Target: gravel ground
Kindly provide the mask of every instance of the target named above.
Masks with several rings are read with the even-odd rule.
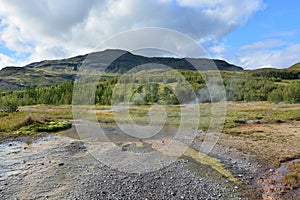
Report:
[[[44,137],[14,139],[5,141],[0,144],[0,199],[250,199],[245,195],[247,190],[246,185],[238,185],[227,180],[223,175],[219,174],[208,166],[197,163],[187,157],[182,157],[170,165],[159,170],[147,173],[140,174],[123,172],[105,165],[94,158],[89,152],[85,146],[84,142],[66,137],[49,135]],[[257,173],[259,166],[253,163],[247,156],[238,158],[238,154],[216,147],[212,153],[221,159],[243,183],[250,185],[254,176]]]
[[[219,183],[219,181],[215,181],[207,178],[201,178],[195,173],[187,169],[188,161],[186,160],[180,159],[164,169],[146,174],[129,174],[115,170],[112,170],[106,166],[93,168],[93,174],[85,177],[83,181],[66,194],[65,198],[68,199],[239,199],[234,188],[230,188],[230,184]]]

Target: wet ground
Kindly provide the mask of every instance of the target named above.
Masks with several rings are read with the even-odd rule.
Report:
[[[283,163],[282,162],[278,168],[268,170],[268,171],[261,176],[258,180],[261,184],[263,189],[263,195],[264,199],[275,199],[294,200],[299,200],[300,198],[300,188],[295,188],[291,187],[288,185],[284,184],[283,179],[286,174],[290,172],[289,165],[300,162],[300,159],[295,159]]]
[[[240,154],[231,149],[219,146],[215,147],[211,155],[219,158],[225,167],[231,171],[238,182],[229,181],[227,177],[219,173],[210,166],[202,164],[186,156],[178,158],[155,151],[148,142],[127,139],[114,136],[110,138],[118,139],[113,146],[100,140],[79,140],[74,129],[72,129],[61,134],[50,135],[33,138],[19,138],[2,141],[0,145],[0,199],[252,199],[256,198],[261,194],[257,193],[256,197],[250,196],[249,192],[257,191],[253,184],[260,169],[259,165],[253,161],[250,156]],[[138,157],[115,156],[107,157],[107,152],[117,156],[117,149],[130,155],[136,154],[141,155],[151,152],[155,152],[150,163],[164,163],[160,165],[146,166],[140,171],[141,164],[137,162]],[[113,127],[108,127],[107,130],[117,134]],[[197,144],[192,143],[196,150]]]

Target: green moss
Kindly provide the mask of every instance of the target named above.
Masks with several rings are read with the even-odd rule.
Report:
[[[49,122],[44,122],[40,123],[35,127],[35,131],[38,132],[56,132],[62,130],[63,130],[71,128],[72,124],[70,122],[66,121],[51,121]]]
[[[172,143],[175,143],[169,148],[165,148],[159,149],[161,148],[155,149],[166,155],[173,156],[182,156],[178,154],[180,153],[178,152],[183,152],[184,149],[185,151],[184,155],[191,158],[195,161],[202,164],[207,165],[208,165],[218,172],[226,177],[231,181],[237,184],[241,183],[232,175],[230,171],[224,168],[220,160],[218,159],[205,154],[197,151],[194,149],[187,146],[179,141],[173,139]],[[173,147],[176,149],[169,149]]]
[[[300,186],[300,174],[296,173],[292,172],[294,173],[289,173],[285,175],[283,179],[284,179],[284,183],[287,185],[292,186],[290,187],[296,188]]]
[[[238,136],[242,135],[242,132],[240,131],[229,130],[225,130],[224,133],[230,135],[234,136]]]
[[[34,135],[38,134],[42,132],[55,132],[68,129],[71,128],[72,124],[70,122],[66,121],[44,121],[46,122],[39,121],[35,121],[29,125],[21,127],[21,128],[14,132],[15,135],[25,135],[27,136]]]
[[[255,130],[243,131],[239,131],[226,129],[225,128],[224,133],[227,134],[234,136],[250,136],[254,134],[255,133],[262,133],[265,131],[259,130]]]
[[[296,163],[295,162],[292,166],[292,169],[300,173],[300,162]]]

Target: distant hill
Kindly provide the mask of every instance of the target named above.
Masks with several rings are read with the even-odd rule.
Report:
[[[275,78],[279,80],[281,79],[290,80],[295,80],[300,78],[300,63],[296,63],[290,67],[283,69],[269,68],[265,68],[248,71],[252,76],[258,77],[271,78]]]
[[[189,58],[185,59],[162,57],[146,57],[138,55],[135,55],[129,52],[121,50],[106,50],[101,52],[97,52],[81,56],[77,56],[72,58],[57,60],[43,61],[35,63],[32,63],[24,67],[31,68],[39,68],[46,69],[51,71],[66,72],[77,71],[83,61],[91,63],[86,63],[87,65],[92,63],[92,67],[97,70],[104,69],[109,72],[123,73],[137,66],[149,63],[155,63],[165,65],[171,67],[175,69],[181,69],[196,70],[192,65],[197,66],[202,70],[212,70],[213,68],[212,64],[215,64],[219,70],[236,71],[240,71],[244,69],[226,62],[227,61],[202,58],[197,59],[195,58]],[[192,61],[193,65],[190,63]],[[186,61],[189,60],[190,62]]]
[[[17,90],[23,89],[28,86],[33,87],[39,87],[50,86],[55,84],[59,84],[67,80],[74,80],[76,75],[78,72],[82,63],[89,67],[89,70],[98,71],[104,71],[112,73],[124,73],[133,68],[144,64],[153,63],[165,65],[175,69],[196,70],[193,66],[195,66],[200,70],[212,70],[216,69],[230,71],[242,71],[244,68],[230,64],[223,60],[218,60],[202,58],[186,58],[188,59],[161,57],[146,57],[138,55],[135,55],[129,52],[121,50],[106,50],[101,52],[95,52],[90,54],[77,56],[71,58],[56,60],[48,60],[32,63],[22,67],[5,67],[0,72],[0,91]]]
[[[300,72],[300,62],[297,63],[288,68],[288,70],[299,70]]]
[[[33,69],[26,67],[4,67],[0,72],[0,91],[19,90],[29,86],[32,87],[41,87],[54,85],[62,83],[66,81],[67,80],[74,80],[75,74],[69,73],[59,73],[42,69]]]

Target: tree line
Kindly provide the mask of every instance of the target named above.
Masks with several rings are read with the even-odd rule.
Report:
[[[112,98],[114,102],[128,100],[132,103],[138,105],[144,105],[156,103],[161,104],[176,104],[189,102],[195,99],[192,93],[196,94],[196,98],[201,102],[206,102],[218,100],[219,99],[212,99],[208,89],[205,84],[205,80],[215,78],[212,76],[206,76],[205,78],[194,71],[185,70],[181,71],[182,76],[166,72],[148,73],[146,78],[140,74],[133,74],[125,77],[109,77],[99,80],[95,93],[95,104],[107,105],[111,104]],[[257,73],[237,72],[221,72],[223,82],[216,79],[215,82],[218,85],[224,85],[226,93],[226,99],[229,101],[261,101],[293,103],[300,103],[300,81],[294,77],[294,73],[290,76],[274,77],[272,72],[266,72],[272,74],[266,75],[264,71],[261,76]],[[29,87],[22,91],[1,92],[0,105],[2,111],[10,111],[15,109],[16,105],[20,106],[40,104],[62,105],[72,103],[72,99],[74,83],[71,81],[67,81],[62,84],[54,86],[39,88],[31,88]],[[115,86],[117,83],[123,87],[118,87],[120,91],[116,90]],[[124,95],[121,90],[125,91]]]

